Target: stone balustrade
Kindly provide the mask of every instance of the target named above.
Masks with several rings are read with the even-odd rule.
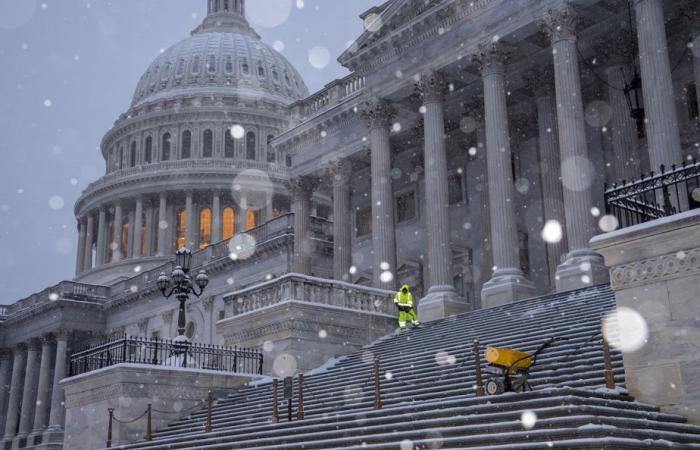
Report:
[[[289,274],[276,279],[262,283],[234,293],[224,298],[226,305],[227,317],[236,316],[259,310],[287,301],[307,302],[358,311],[390,315],[394,315],[393,292],[336,281],[297,274]]]
[[[304,119],[313,116],[346,99],[363,90],[366,82],[365,77],[355,74],[351,74],[344,78],[339,79],[327,84],[323,89],[302,100],[293,103],[290,108],[299,119]]]
[[[85,302],[104,303],[109,298],[110,290],[107,286],[99,286],[69,281],[62,281],[56,285],[29,296],[3,308],[3,310],[0,314],[5,319],[9,319],[34,309],[49,302],[62,299],[69,300],[77,300]]]

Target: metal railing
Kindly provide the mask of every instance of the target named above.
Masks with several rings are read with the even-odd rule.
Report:
[[[605,199],[606,213],[616,217],[620,228],[635,225],[668,216],[700,207],[700,161],[687,161],[679,166],[674,165],[669,169],[662,165],[658,173],[651,172],[634,181],[623,181],[605,189]]]
[[[262,374],[263,362],[263,354],[259,350],[239,348],[232,348],[203,344],[162,339],[122,336],[97,345],[91,346],[70,356],[70,376],[79,375],[123,363],[149,365],[166,367],[204,369],[224,372],[254,374]]]

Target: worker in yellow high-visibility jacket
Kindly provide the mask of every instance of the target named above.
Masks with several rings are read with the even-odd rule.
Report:
[[[404,284],[399,292],[395,293],[394,302],[399,311],[399,326],[403,331],[406,327],[407,321],[411,322],[413,326],[419,325],[417,314],[413,306],[413,297],[410,291],[410,287],[406,284]]]

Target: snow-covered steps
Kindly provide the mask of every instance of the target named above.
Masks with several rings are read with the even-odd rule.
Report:
[[[216,402],[213,412],[213,432],[204,433],[206,411],[198,411],[157,432],[153,440],[120,447],[126,449],[317,449],[480,448],[499,449],[556,448],[670,448],[700,448],[700,428],[685,424],[683,417],[662,413],[617,392],[603,389],[603,357],[598,335],[601,317],[614,308],[614,297],[608,287],[596,287],[570,293],[540,297],[501,307],[475,311],[428,324],[421,328],[386,336],[359,352],[340,359],[308,374],[304,379],[305,420],[286,422],[286,405],[279,401],[281,423],[271,423],[272,401],[271,383],[260,383],[244,388]],[[483,344],[513,347],[532,352],[548,338],[557,337],[556,344],[542,353],[530,378],[534,392],[477,398],[474,391],[475,375],[472,339],[478,336]],[[374,389],[372,369],[374,357],[380,358],[383,410],[373,410]],[[624,378],[621,356],[615,353],[613,363],[616,384],[623,388]]]

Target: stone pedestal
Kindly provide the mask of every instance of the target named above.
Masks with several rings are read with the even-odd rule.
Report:
[[[700,286],[700,209],[597,236],[591,241],[593,248],[603,255],[610,270],[611,286],[615,292],[617,306],[633,309],[643,317],[648,329],[648,336],[643,346],[634,352],[623,352],[627,390],[639,401],[661,407],[665,411],[681,414],[693,423],[700,424],[700,354],[697,349],[700,339],[698,290]]]
[[[318,367],[331,358],[359,351],[365,345],[385,335],[397,327],[397,314],[393,302],[393,292],[336,281],[294,274],[289,274],[276,279],[236,292],[224,298],[226,319],[217,322],[217,331],[224,336],[227,346],[238,346],[250,348],[264,348],[264,374],[280,377],[289,376]]]
[[[108,408],[114,408],[114,416],[122,421],[128,421],[141,415],[146,409],[148,403],[152,403],[152,426],[155,431],[178,419],[178,414],[164,414],[157,411],[182,411],[181,416],[189,414],[188,410],[205,399],[210,389],[216,398],[224,396],[251,380],[251,377],[204,370],[175,368],[133,364],[121,364],[63,380],[61,384],[65,390],[66,418],[64,448],[74,450],[92,450],[105,447],[108,423]],[[113,447],[142,439],[146,430],[146,416],[132,423],[126,424],[113,421]]]

